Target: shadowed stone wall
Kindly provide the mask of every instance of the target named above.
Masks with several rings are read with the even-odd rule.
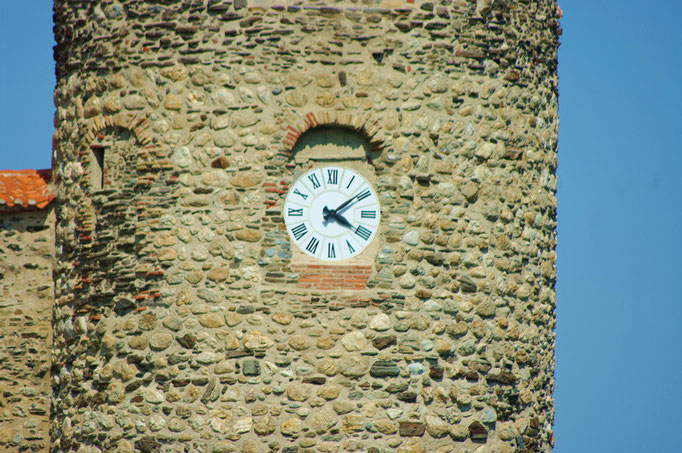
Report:
[[[557,105],[556,54],[560,13],[554,1],[327,2],[200,1],[59,1],[55,1],[57,75],[55,161],[58,196],[52,447],[54,451],[346,452],[550,451],[552,446],[554,349]],[[282,202],[295,178],[325,159],[325,154],[362,173],[378,189],[383,221],[371,246],[355,260],[320,267],[303,256],[289,240],[282,218]],[[354,133],[355,150],[344,156],[345,143],[298,153],[297,142],[325,146],[318,133],[326,128]]]

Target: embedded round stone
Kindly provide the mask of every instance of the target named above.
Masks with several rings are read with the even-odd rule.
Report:
[[[321,386],[318,390],[317,395],[325,400],[330,401],[336,399],[339,395],[341,390],[339,386],[335,384],[328,384]]]
[[[297,383],[293,383],[288,385],[286,389],[287,396],[290,400],[297,401],[304,401],[308,398],[310,391],[310,385]]]
[[[358,377],[362,376],[368,372],[369,366],[369,359],[366,357],[344,357],[338,360],[338,369],[341,374],[347,377]]]
[[[391,324],[390,317],[383,313],[377,315],[371,319],[369,325],[370,329],[377,331],[385,331],[391,328]]]
[[[289,338],[288,342],[289,346],[295,350],[299,351],[304,350],[310,348],[310,342],[308,337],[304,335],[300,334],[294,334]]]
[[[418,245],[419,239],[419,232],[415,230],[412,230],[408,232],[403,236],[403,242],[408,245],[414,246]]]
[[[150,347],[155,350],[164,350],[168,348],[173,341],[173,337],[170,333],[161,332],[152,334],[149,340]]]
[[[245,335],[243,339],[243,343],[245,348],[251,350],[262,350],[270,347],[275,343],[267,336],[262,334],[258,331],[250,331]]]
[[[432,437],[436,438],[440,438],[445,436],[449,434],[450,430],[450,424],[446,422],[439,417],[430,415],[425,416],[426,430]]]
[[[274,322],[281,325],[288,325],[292,322],[293,318],[293,315],[289,313],[281,312],[274,312],[271,316]]]
[[[182,107],[183,103],[182,99],[178,96],[174,94],[169,94],[166,98],[165,102],[164,103],[164,107],[169,110],[179,111]]]
[[[383,434],[389,435],[394,434],[398,431],[398,427],[392,420],[385,418],[381,418],[383,419],[378,419],[373,422],[373,427],[379,432]]]
[[[260,231],[253,229],[248,228],[237,231],[235,234],[235,236],[238,240],[246,242],[258,242],[262,238],[262,234]]]
[[[280,426],[280,430],[283,435],[287,436],[291,436],[296,435],[301,431],[302,425],[301,420],[296,417],[290,417],[283,422]]]
[[[401,421],[399,424],[399,430],[400,436],[407,437],[415,437],[422,436],[425,431],[425,424],[417,422]]]
[[[367,349],[369,345],[368,341],[363,333],[359,331],[347,333],[341,340],[341,343],[346,350],[350,352],[355,351],[363,351]]]
[[[221,327],[225,325],[225,319],[222,313],[216,312],[212,312],[203,314],[198,317],[199,322],[203,327],[212,328],[216,328]]]
[[[128,343],[132,350],[133,349],[140,350],[144,350],[147,346],[149,343],[149,341],[147,337],[143,335],[140,335],[136,336],[130,337]]]
[[[338,420],[336,414],[326,409],[324,409],[313,413],[310,417],[310,425],[313,430],[318,434],[323,434],[337,424]]]

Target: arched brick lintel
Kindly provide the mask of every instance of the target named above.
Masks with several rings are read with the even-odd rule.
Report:
[[[299,138],[306,132],[311,129],[330,126],[350,129],[360,134],[369,143],[371,152],[381,152],[384,147],[384,139],[381,134],[381,128],[378,120],[374,118],[370,114],[360,115],[356,115],[345,112],[327,111],[322,111],[318,112],[309,112],[303,116],[292,113],[286,115],[283,122],[282,127],[286,134],[283,140],[283,145],[287,151],[292,151]]]
[[[149,134],[148,130],[150,125],[149,121],[143,117],[130,113],[128,114],[123,114],[100,116],[93,118],[89,123],[83,138],[82,147],[89,147],[95,139],[99,132],[109,127],[118,127],[130,130],[135,136],[139,144],[144,146],[152,143],[152,139]]]

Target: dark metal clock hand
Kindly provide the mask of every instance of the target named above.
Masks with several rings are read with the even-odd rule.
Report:
[[[335,217],[336,213],[336,210],[331,210],[327,207],[325,206],[323,209],[323,218],[325,222],[328,221],[329,221],[330,217]]]
[[[338,223],[342,225],[350,228],[354,228],[346,218],[341,215],[337,213],[334,213],[334,217]]]
[[[350,204],[354,199],[358,197],[359,194],[356,194],[356,195],[352,197],[344,202],[334,210],[334,212],[338,212],[342,210]]]

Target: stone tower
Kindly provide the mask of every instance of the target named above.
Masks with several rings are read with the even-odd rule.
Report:
[[[242,452],[483,452],[550,451],[552,446],[555,300],[557,101],[556,57],[560,12],[554,0],[345,0],[324,2],[291,0],[55,0],[56,67],[54,167],[57,195],[52,424],[52,451]],[[315,198],[314,170],[324,179],[325,205],[283,208],[297,185]],[[361,210],[363,196],[344,192],[355,180],[371,189],[376,208]],[[318,226],[293,219],[303,211],[320,217]],[[333,170],[346,174],[332,183]]]

